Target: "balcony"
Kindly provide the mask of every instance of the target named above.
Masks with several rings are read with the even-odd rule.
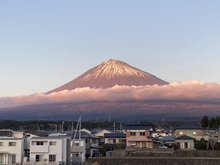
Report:
[[[47,145],[32,145],[30,148],[30,152],[45,152],[43,153],[49,152],[49,146]]]
[[[83,152],[85,150],[84,147],[85,146],[74,146],[72,147],[71,148],[71,152]]]

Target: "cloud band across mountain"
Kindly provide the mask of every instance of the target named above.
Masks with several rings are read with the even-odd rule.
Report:
[[[0,98],[0,107],[6,107],[23,105],[32,104],[57,103],[64,102],[78,102],[93,101],[106,100],[110,101],[133,100],[187,100],[210,101],[220,101],[220,83],[204,83],[196,81],[187,81],[189,82],[179,83],[176,82],[161,86],[156,85],[150,86],[149,85],[145,86],[119,86],[117,85],[111,88],[102,89],[98,88],[99,89],[84,87],[86,88],[77,88],[73,90],[64,90],[59,92],[55,92],[48,94],[44,94],[42,93],[25,96],[12,97],[8,97]]]

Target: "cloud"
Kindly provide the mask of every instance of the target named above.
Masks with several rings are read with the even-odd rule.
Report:
[[[160,99],[173,100],[186,100],[215,101],[220,101],[220,83],[205,83],[193,80],[192,81],[184,82],[183,83],[175,82],[162,86],[155,85],[151,86],[119,86],[117,85],[111,88],[104,89],[84,88],[78,88],[70,91],[66,90],[49,94],[40,93],[26,96],[10,97],[6,97],[0,98],[0,107],[5,107],[22,105],[31,104],[56,103],[61,102],[75,102],[88,101],[107,100],[111,101],[124,100],[132,100],[130,99],[139,100],[156,100]]]

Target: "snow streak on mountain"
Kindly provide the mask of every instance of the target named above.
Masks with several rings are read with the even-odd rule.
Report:
[[[111,59],[105,62],[104,62],[97,66],[89,70],[80,76],[64,85],[53,90],[48,92],[48,93],[57,92],[64,90],[72,90],[76,88],[88,87],[93,88],[109,88],[114,86],[117,85],[123,86],[123,85],[127,86],[131,86],[133,85],[138,86],[153,85],[157,84],[158,85],[163,85],[168,84],[167,82],[160,79],[155,76],[129,65],[124,62]]]

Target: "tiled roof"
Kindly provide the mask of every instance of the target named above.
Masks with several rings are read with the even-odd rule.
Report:
[[[104,136],[104,138],[126,138],[126,134],[124,133],[105,133]]]
[[[184,139],[189,140],[193,140],[195,138],[185,135],[183,135],[175,138],[178,140],[186,140]]]
[[[197,129],[202,130],[202,127],[196,125],[190,124],[185,124],[187,125],[183,125],[175,128],[176,129]]]

